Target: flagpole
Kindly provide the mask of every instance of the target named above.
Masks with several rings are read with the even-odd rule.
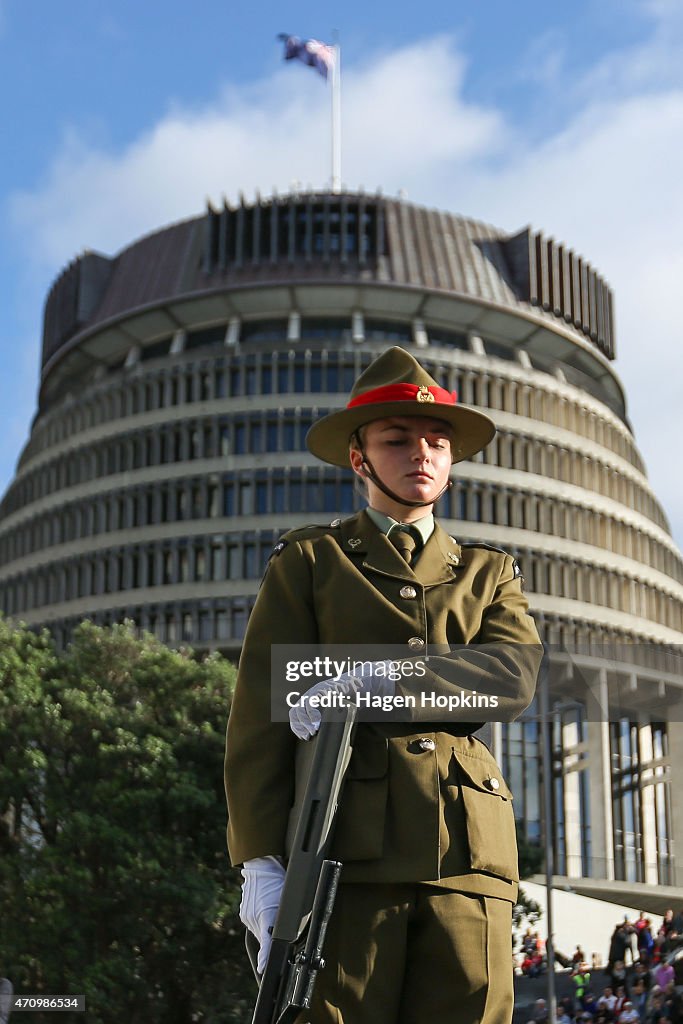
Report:
[[[341,53],[336,29],[333,34],[334,59],[332,73],[331,105],[332,149],[331,155],[332,163],[332,172],[331,185],[333,194],[341,192],[341,125],[340,68]]]

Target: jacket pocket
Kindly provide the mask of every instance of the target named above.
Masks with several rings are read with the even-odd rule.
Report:
[[[490,873],[512,881],[519,881],[518,860],[512,794],[506,784],[495,761],[472,757],[456,750],[455,755],[458,767],[472,869]]]
[[[382,857],[383,853],[386,810],[388,791],[388,744],[386,738],[376,735],[365,736],[359,727],[350,763],[346,775],[332,845],[332,855],[343,861],[375,860]]]

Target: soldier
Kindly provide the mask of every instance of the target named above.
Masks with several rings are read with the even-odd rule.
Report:
[[[357,380],[346,408],[315,422],[306,439],[310,451],[328,464],[351,467],[367,488],[369,507],[346,520],[291,531],[276,545],[248,625],[228,729],[226,771],[229,818],[228,841],[233,864],[243,863],[244,888],[240,915],[262,944],[258,968],[263,969],[283,881],[288,817],[293,800],[295,747],[318,729],[320,715],[307,698],[340,685],[335,679],[318,683],[291,712],[290,723],[271,721],[270,652],[271,644],[407,644],[412,657],[438,650],[429,670],[444,692],[499,694],[496,717],[511,720],[531,702],[542,648],[522,590],[520,570],[511,556],[486,544],[459,544],[434,521],[433,504],[448,489],[451,464],[476,454],[492,439],[496,429],[486,416],[457,404],[406,351],[395,347],[379,356]],[[511,795],[488,748],[472,735],[481,725],[482,712],[469,711],[445,721],[385,721],[359,724],[331,851],[345,866],[325,945],[326,968],[318,975],[311,1024],[431,1024],[450,1021],[505,1024],[513,1013],[511,911],[517,892],[518,871]],[[374,666],[359,684],[370,692],[386,692],[386,681]]]

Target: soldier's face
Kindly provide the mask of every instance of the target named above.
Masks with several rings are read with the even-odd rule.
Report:
[[[451,466],[451,428],[443,421],[421,417],[392,417],[371,422],[364,429],[364,450],[378,477],[386,486],[400,497],[411,501],[432,502],[446,485]],[[367,482],[370,505],[396,518],[406,519],[404,506],[402,516],[393,515],[396,510],[387,506],[392,502],[364,473],[361,452],[353,448],[350,453],[352,467]],[[424,515],[426,510],[422,508],[417,510],[418,515]]]

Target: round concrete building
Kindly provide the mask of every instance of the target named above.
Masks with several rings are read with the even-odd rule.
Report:
[[[223,206],[140,239],[112,258],[88,251],[67,267],[49,292],[45,312],[39,404],[31,434],[0,507],[0,609],[10,617],[51,628],[60,643],[84,616],[104,624],[129,618],[169,643],[237,653],[268,554],[281,533],[294,526],[350,514],[358,505],[351,472],[320,465],[305,450],[304,435],[314,419],[341,406],[360,371],[389,344],[407,347],[442,385],[495,419],[497,439],[472,461],[457,465],[454,486],[438,507],[445,528],[462,540],[481,540],[505,548],[519,558],[531,606],[544,640],[573,656],[558,659],[565,681],[578,671],[595,679],[610,707],[617,684],[621,709],[615,721],[592,723],[558,681],[560,750],[592,750],[590,733],[603,728],[599,745],[555,796],[560,833],[557,844],[560,872],[656,883],[675,882],[674,819],[682,826],[668,780],[676,723],[663,724],[651,698],[667,704],[679,689],[677,649],[683,640],[683,562],[649,482],[629,424],[623,388],[614,370],[614,320],[611,291],[593,267],[566,247],[527,228],[511,236],[479,222],[376,195],[311,193]],[[528,777],[539,733],[532,721],[507,728],[503,752],[529,838],[539,835],[538,778]],[[632,793],[604,796],[616,766],[636,756],[621,734],[634,726],[641,765],[659,763],[646,818],[640,780],[635,820]],[[569,807],[581,821],[581,837],[565,821]],[[601,802],[623,808],[606,821]],[[614,651],[626,643],[636,652],[626,660]],[[646,821],[654,821],[654,835],[646,841]]]

